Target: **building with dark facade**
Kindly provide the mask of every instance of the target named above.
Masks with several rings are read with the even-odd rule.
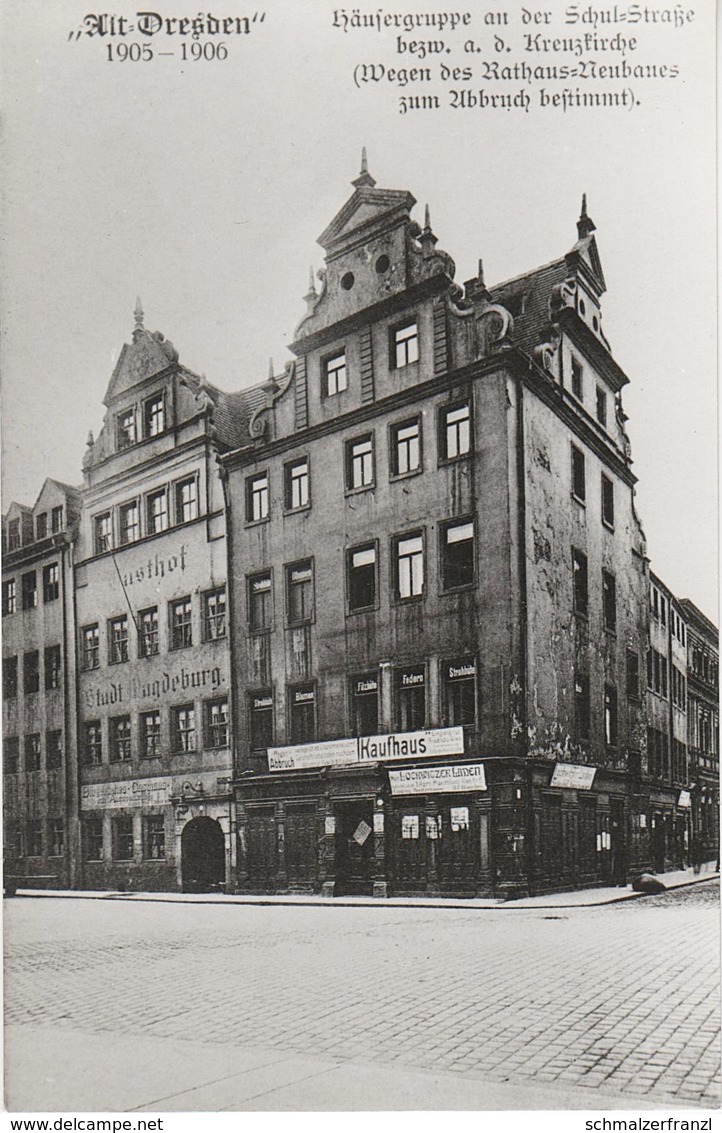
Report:
[[[717,628],[691,601],[685,599],[680,602],[687,624],[688,734],[688,744],[694,828],[698,842],[696,853],[698,860],[719,859],[719,641]]]

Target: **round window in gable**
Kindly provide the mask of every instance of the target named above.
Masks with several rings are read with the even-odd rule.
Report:
[[[375,267],[378,274],[383,274],[388,271],[390,264],[389,258],[386,254],[382,254],[376,261]]]
[[[355,275],[351,272],[347,272],[342,276],[341,281],[341,287],[345,290],[349,290],[353,287],[355,280]]]
[[[582,316],[585,316],[586,312],[586,310],[585,303],[583,299],[579,299],[579,310]]]

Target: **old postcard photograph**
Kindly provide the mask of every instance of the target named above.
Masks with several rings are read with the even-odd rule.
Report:
[[[627,1113],[625,1129],[705,1129],[720,1105],[717,352],[715,3],[539,0],[336,4],[336,0],[120,1],[101,11],[80,0],[6,0],[0,11],[4,159],[2,269],[2,587],[5,1102],[7,1115],[67,1115],[68,1123],[21,1127],[96,1130],[105,1114],[121,1115],[121,1129],[173,1131],[255,1115],[434,1113],[496,1128],[527,1128],[550,1113],[566,1128],[602,1129],[604,1113]]]

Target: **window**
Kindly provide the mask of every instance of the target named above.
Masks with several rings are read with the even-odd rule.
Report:
[[[159,652],[159,631],[158,610],[157,606],[140,611],[138,615],[138,657],[149,657],[156,656]]]
[[[149,860],[165,860],[165,821],[163,815],[150,815],[143,818],[144,833],[144,857]]]
[[[376,599],[376,549],[374,545],[368,545],[348,550],[347,555],[348,591],[349,610],[353,612],[374,607]]]
[[[83,745],[84,761],[86,765],[95,766],[102,764],[102,728],[100,720],[86,722],[84,726],[84,740]]]
[[[63,759],[62,734],[60,730],[46,731],[46,768],[49,770],[56,770],[61,768]]]
[[[161,721],[159,709],[140,714],[140,752],[141,758],[158,758],[161,754]]]
[[[175,484],[175,501],[176,523],[183,523],[195,520],[198,515],[198,502],[197,481],[195,476]]]
[[[315,689],[311,684],[289,689],[290,711],[290,737],[291,743],[301,743],[313,741],[316,737],[315,712]]]
[[[345,350],[323,360],[323,367],[325,390],[325,396],[331,396],[346,390],[348,382]]]
[[[229,724],[228,703],[227,698],[209,702],[205,705],[206,721],[206,743],[208,747],[216,749],[229,747]]]
[[[226,638],[226,592],[224,587],[218,589],[206,592],[203,596],[202,600],[204,635],[204,640],[208,641]]]
[[[99,667],[99,626],[96,624],[81,628],[81,664],[84,671],[96,669]]]
[[[398,670],[395,675],[395,703],[397,728],[401,731],[413,731],[424,727],[426,720],[425,672],[424,666]]]
[[[309,463],[308,458],[305,457],[299,460],[286,464],[284,468],[284,480],[285,506],[287,510],[295,510],[308,507],[310,500],[310,486]]]
[[[22,575],[22,606],[23,610],[29,610],[37,607],[38,603],[36,573],[35,571]]]
[[[614,529],[614,486],[612,481],[602,473],[601,480],[601,510],[603,523],[610,528]]]
[[[252,633],[262,633],[270,630],[272,623],[272,580],[270,572],[265,572],[248,579],[248,604],[249,626]]]
[[[648,650],[647,661],[647,669],[648,687],[659,695],[666,699],[668,694],[668,665],[667,658],[662,655],[656,650],[652,648]]]
[[[2,583],[2,616],[14,614],[17,609],[16,579],[10,579]]]
[[[602,577],[603,605],[603,620],[605,630],[611,633],[616,633],[616,585],[615,576],[606,570],[602,570]]]
[[[173,753],[178,754],[196,752],[195,711],[193,705],[184,705],[171,709],[171,740]]]
[[[580,741],[588,741],[590,736],[590,704],[589,679],[587,675],[576,673],[575,678],[574,689],[575,693],[574,708],[575,727],[576,739]]]
[[[114,664],[127,662],[129,658],[128,643],[128,615],[123,615],[108,621],[108,628],[109,664]]]
[[[116,419],[117,435],[117,446],[120,451],[134,444],[136,440],[136,427],[135,408],[131,407],[118,415]]]
[[[146,499],[146,521],[147,533],[151,535],[164,531],[168,528],[168,499],[166,490],[162,489],[148,495]]]
[[[59,567],[58,563],[54,563],[45,567],[43,571],[43,586],[44,602],[49,603],[59,598]]]
[[[61,684],[61,649],[60,645],[46,647],[44,658],[45,682],[45,690],[51,690],[59,689]]]
[[[617,693],[614,687],[606,685],[604,691],[604,712],[605,742],[607,746],[617,746]]]
[[[470,429],[470,405],[465,403],[441,410],[440,419],[439,452],[442,459],[451,460],[469,453],[471,436]]]
[[[192,642],[192,602],[190,596],[173,601],[169,604],[170,618],[170,648],[174,650],[191,646]]]
[[[57,533],[62,530],[63,520],[63,507],[61,505],[51,509],[51,528],[53,533]]]
[[[148,438],[160,435],[165,430],[164,398],[163,392],[155,395],[144,403],[144,435]]]
[[[7,700],[16,697],[18,693],[18,656],[8,656],[3,658],[2,664],[3,678],[3,695]]]
[[[640,689],[639,655],[634,651],[628,649],[626,653],[626,683],[627,697],[634,700],[639,699]]]
[[[48,857],[62,857],[64,853],[65,843],[65,830],[63,818],[51,818],[48,823]]]
[[[391,426],[391,466],[393,475],[402,476],[419,470],[421,466],[420,435],[420,419],[416,418]]]
[[[19,772],[19,741],[18,737],[9,737],[4,742],[4,769],[6,774],[15,775]]]
[[[21,547],[20,530],[20,523],[19,519],[15,519],[8,522],[7,533],[7,541],[8,551],[13,551]]]
[[[120,762],[129,761],[131,757],[131,725],[129,715],[109,718],[109,762]]]
[[[89,815],[83,818],[83,829],[85,852],[86,861],[102,861],[103,857],[103,823],[101,815]]]
[[[667,604],[666,600],[660,593],[660,618],[662,626],[666,626],[666,622]]]
[[[586,554],[572,547],[573,583],[573,607],[575,614],[586,617],[588,613],[588,563]]]
[[[571,460],[572,494],[577,500],[581,502],[585,501],[586,496],[585,477],[585,458],[583,453],[573,445],[571,451]]]
[[[348,442],[346,446],[346,482],[347,490],[354,490],[372,486],[374,482],[374,465],[373,436],[369,434]]]
[[[358,736],[366,736],[378,734],[378,700],[379,682],[377,673],[373,673],[353,678],[350,682],[351,722],[352,734]]]
[[[474,727],[476,723],[476,663],[474,659],[464,658],[446,663],[442,667],[446,716],[446,722],[450,726]]]
[[[313,566],[311,560],[287,566],[287,597],[288,621],[289,625],[295,625],[306,624],[312,621],[314,616],[313,585]]]
[[[41,761],[41,738],[39,734],[26,735],[24,743],[25,753],[25,771],[31,773],[40,771]]]
[[[601,387],[597,387],[596,394],[596,413],[598,422],[604,427],[606,428],[607,422],[607,397],[606,393]]]
[[[252,751],[257,751],[268,748],[273,742],[273,697],[270,691],[253,693],[249,698],[250,736],[250,746]]]
[[[95,539],[95,553],[100,554],[106,552],[112,548],[112,518],[110,512],[107,512],[95,517],[94,523]]]
[[[571,361],[571,386],[573,395],[579,400],[583,401],[583,369],[581,364],[574,356]]]
[[[140,519],[139,506],[137,501],[132,501],[120,506],[119,511],[120,541],[121,545],[126,545],[134,542],[138,540],[140,536]]]
[[[33,651],[24,654],[23,663],[23,689],[26,694],[39,692],[40,686],[40,664],[38,651]]]
[[[36,538],[38,541],[47,537],[48,529],[48,517],[46,512],[39,514],[36,518]]]
[[[265,472],[246,479],[246,513],[248,522],[255,522],[267,519],[269,515],[269,474]]]
[[[132,861],[134,856],[133,817],[124,815],[113,818],[111,827],[112,831],[113,856],[115,860],[124,861]]]
[[[392,367],[397,369],[418,361],[419,353],[418,326],[416,320],[390,330]]]
[[[421,535],[411,535],[397,539],[395,547],[396,551],[396,597],[403,600],[423,595],[424,585],[423,541]]]
[[[26,827],[26,848],[28,857],[41,857],[43,852],[42,845],[42,824],[40,819],[32,819],[27,822]]]
[[[442,584],[444,591],[474,584],[474,524],[470,521],[449,524],[442,528],[441,535],[442,569]]]

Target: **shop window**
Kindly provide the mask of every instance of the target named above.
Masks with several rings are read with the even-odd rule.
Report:
[[[184,705],[171,708],[171,732],[172,750],[174,754],[182,754],[195,752],[196,746],[195,711],[193,705]]]
[[[46,647],[44,655],[45,691],[47,691],[59,689],[61,684],[62,666],[61,657],[61,649],[60,645]]]
[[[43,853],[42,838],[42,823],[40,819],[31,819],[26,824],[26,852],[28,857],[41,857]]]
[[[110,511],[94,517],[94,537],[95,553],[100,554],[109,551],[112,547],[112,517]]]
[[[96,624],[81,628],[81,666],[84,671],[93,670],[99,668],[99,626]]]
[[[154,437],[163,433],[165,429],[165,416],[164,397],[162,392],[145,401],[143,409],[144,421],[144,434],[146,438]]]
[[[39,541],[47,537],[48,529],[48,517],[46,512],[37,515],[35,523],[36,531],[36,539]]]
[[[314,618],[313,566],[312,561],[308,560],[286,567],[288,625],[301,625],[310,623]]]
[[[443,526],[441,533],[442,569],[442,585],[444,590],[450,590],[474,584],[475,572],[474,527],[472,520],[460,523],[453,523]]]
[[[144,857],[148,860],[165,860],[165,821],[163,815],[150,815],[143,818],[143,839]]]
[[[290,713],[290,737],[291,743],[303,743],[315,740],[316,736],[315,703],[315,688],[310,684],[289,689]]]
[[[129,716],[122,716],[109,718],[109,759],[111,763],[129,761],[131,757],[131,724]]]
[[[391,466],[393,475],[402,476],[419,470],[421,466],[421,449],[420,422],[418,417],[392,426],[390,432],[391,446]]]
[[[468,831],[470,827],[469,818],[469,807],[461,806],[463,807],[450,807],[450,828],[452,833],[458,833]]]
[[[51,528],[53,533],[57,533],[62,530],[63,522],[63,507],[61,505],[51,509]]]
[[[469,403],[464,403],[440,410],[439,423],[439,450],[441,458],[445,460],[453,460],[470,453],[471,441],[471,412]]]
[[[102,762],[102,726],[99,720],[89,721],[84,724],[84,733],[83,752],[85,764],[91,766],[99,766]]]
[[[269,474],[265,472],[248,478],[246,482],[246,517],[248,522],[255,522],[267,519],[269,515],[270,500],[269,493]]]
[[[175,506],[176,522],[181,524],[197,519],[198,515],[198,487],[196,477],[191,477],[175,484]]]
[[[426,723],[426,704],[425,671],[424,666],[398,670],[395,675],[395,712],[398,731],[413,731],[424,728]]]
[[[108,621],[108,647],[109,653],[108,660],[109,664],[115,664],[127,662],[129,657],[128,618],[126,614]]]
[[[323,360],[324,390],[324,396],[332,396],[346,390],[348,382],[346,359],[345,351],[341,351]]]
[[[351,678],[350,683],[350,693],[352,724],[352,734],[358,736],[371,736],[378,733],[378,708],[379,684],[377,672]]]
[[[617,747],[618,726],[617,707],[617,694],[616,689],[612,686],[606,685],[604,689],[604,712],[605,742],[607,746]]]
[[[159,709],[140,714],[140,752],[141,758],[159,758],[161,754],[161,718]]]
[[[616,593],[616,583],[615,576],[606,570],[602,570],[603,612],[604,629],[608,632],[615,633],[617,626]]]
[[[224,698],[206,703],[205,707],[206,743],[209,748],[216,749],[229,747],[229,723],[228,700]]]
[[[26,735],[24,744],[25,766],[25,772],[32,773],[40,771],[41,763],[41,738],[39,734]]]
[[[53,563],[45,567],[43,571],[43,587],[44,603],[49,603],[58,599],[60,590],[59,575],[59,563]]]
[[[15,579],[11,579],[2,583],[2,615],[7,616],[15,613],[17,609],[17,592]]]
[[[227,630],[226,613],[226,591],[224,587],[203,593],[202,602],[204,641],[210,641],[225,638]]]
[[[373,608],[376,602],[376,548],[373,544],[351,549],[347,553],[348,596],[349,610],[353,612],[364,609]]]
[[[404,840],[418,840],[420,833],[419,814],[401,815],[401,838]]]
[[[284,465],[284,502],[286,510],[298,510],[308,507],[310,502],[310,474],[308,457],[297,460]]]
[[[140,509],[137,501],[131,501],[120,506],[119,511],[119,523],[120,545],[126,545],[135,542],[140,538]]]
[[[252,633],[263,633],[271,630],[273,615],[272,592],[272,579],[270,571],[248,578],[248,604],[249,626]]]
[[[444,663],[442,668],[446,711],[446,721],[449,726],[460,726],[470,728],[476,726],[476,692],[477,674],[475,659],[463,658]]]
[[[168,527],[168,495],[166,489],[162,489],[148,495],[146,499],[146,520],[147,534],[152,535],[165,531]]]
[[[48,823],[48,857],[62,857],[65,849],[65,826],[63,818],[51,818]]]
[[[585,618],[588,613],[588,562],[586,554],[576,548],[572,548],[573,582],[573,599],[574,613]]]
[[[602,520],[605,525],[611,529],[614,529],[614,487],[613,483],[606,475],[601,474],[601,504]]]
[[[139,657],[148,658],[159,654],[159,629],[158,608],[155,606],[139,611],[137,622],[138,628],[138,649]]]
[[[589,677],[585,674],[576,673],[575,677],[574,690],[575,694],[574,705],[575,727],[576,739],[581,742],[588,741],[590,737],[590,698]]]
[[[18,774],[19,768],[19,737],[9,737],[5,739],[3,746],[4,762],[4,770],[6,775],[14,775]]]
[[[39,692],[40,688],[40,660],[38,651],[32,651],[24,654],[23,661],[23,690],[26,694]]]
[[[580,362],[574,357],[571,358],[571,386],[573,395],[580,401],[583,401],[583,368]]]
[[[249,698],[250,738],[250,746],[252,751],[260,751],[273,745],[273,697],[271,691],[251,694]]]
[[[5,656],[2,661],[3,681],[3,696],[7,699],[12,699],[18,695],[18,656]]]
[[[22,607],[25,611],[37,608],[38,602],[36,571],[25,573],[22,577]]]
[[[192,643],[192,598],[188,596],[169,603],[170,627],[170,649],[175,650],[190,647]]]
[[[131,407],[116,416],[116,426],[117,446],[120,451],[136,443],[136,423],[135,408]]]
[[[585,470],[585,458],[583,453],[576,446],[572,445],[571,450],[571,477],[572,495],[580,502],[584,502],[586,497]]]
[[[597,387],[596,394],[596,414],[598,422],[604,427],[606,428],[607,422],[607,397],[606,393],[601,387]]]
[[[120,861],[132,861],[134,856],[133,820],[132,816],[115,816],[111,823],[113,852],[113,859]]]
[[[85,854],[86,861],[103,861],[103,823],[102,816],[98,815],[88,815],[83,818],[83,835]]]
[[[639,699],[640,693],[640,683],[639,656],[637,652],[628,649],[626,653],[626,682],[627,698],[635,700]]]
[[[415,319],[390,329],[390,351],[392,368],[399,369],[413,363],[417,362],[419,358],[419,347],[418,326]]]
[[[412,534],[396,539],[395,544],[396,574],[395,578],[397,599],[405,600],[421,596],[424,590],[424,569],[423,540],[421,534]]]
[[[350,441],[346,443],[346,485],[348,491],[374,486],[374,465],[373,436],[369,434]]]

